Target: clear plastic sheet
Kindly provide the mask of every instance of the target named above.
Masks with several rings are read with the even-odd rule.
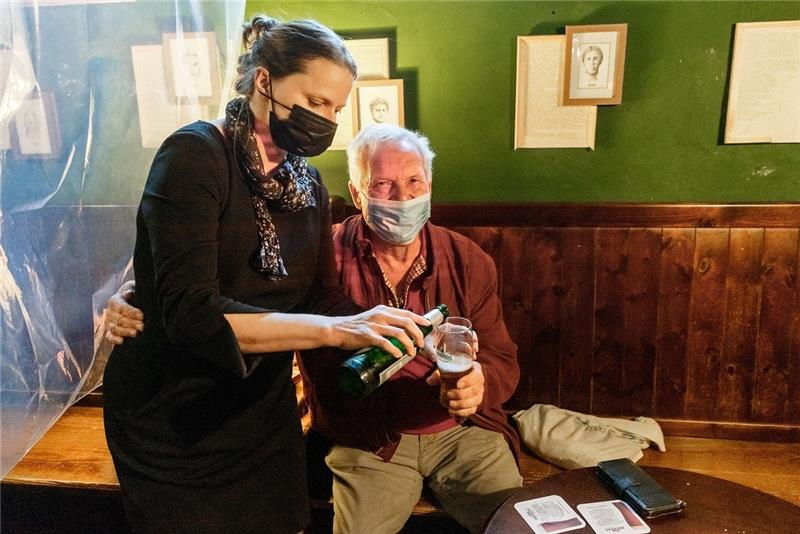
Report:
[[[245,1],[157,0],[0,0],[0,477],[4,477],[69,406],[100,383],[108,350],[102,350],[101,314],[108,296],[126,279],[132,276],[130,263],[135,236],[135,213],[151,160],[164,137],[184,123],[222,116],[234,77]]]

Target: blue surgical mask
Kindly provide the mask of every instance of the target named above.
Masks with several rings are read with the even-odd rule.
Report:
[[[397,201],[368,198],[362,193],[362,203],[367,206],[363,213],[367,226],[383,241],[399,245],[406,245],[413,242],[430,216],[430,193],[405,201]]]

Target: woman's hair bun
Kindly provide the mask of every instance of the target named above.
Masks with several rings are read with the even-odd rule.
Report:
[[[264,15],[255,15],[248,21],[243,24],[243,32],[242,36],[243,40],[243,44],[246,49],[251,48],[253,43],[264,34],[268,33],[274,28],[282,24],[280,21],[274,18]]]

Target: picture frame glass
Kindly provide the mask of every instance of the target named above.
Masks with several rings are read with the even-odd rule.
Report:
[[[357,121],[355,116],[354,101],[354,97],[355,91],[352,91],[348,97],[346,104],[339,112],[337,116],[337,129],[329,150],[345,150],[354,137],[354,132]]]
[[[9,150],[11,149],[11,139],[9,125],[7,122],[0,120],[0,151]]]
[[[28,98],[23,101],[15,116],[16,133],[19,146],[19,153],[23,155],[49,155],[54,151],[51,143],[50,128],[43,98]]]
[[[352,55],[357,65],[358,75],[359,80],[389,79],[389,47],[388,38],[376,38],[374,39],[347,39],[343,42]]]
[[[220,86],[218,57],[219,53],[215,32],[185,32],[180,34],[172,33],[163,33],[162,40],[164,55],[164,69],[166,77],[167,95],[172,104],[185,104],[192,103],[206,105],[214,104],[220,92]]]
[[[208,42],[207,38],[184,38],[175,40],[171,50],[171,64],[175,78],[175,97],[209,97],[213,96],[211,61]]]
[[[359,119],[360,130],[374,124],[385,123],[403,126],[402,103],[399,94],[398,85],[364,85],[358,87]]]
[[[571,46],[570,98],[612,98],[614,94],[614,77],[618,36],[618,32],[589,32],[573,34]]]
[[[581,105],[614,105],[621,104],[624,73],[627,32],[627,23],[594,25],[566,26],[566,34],[562,87],[562,105],[570,106]]]

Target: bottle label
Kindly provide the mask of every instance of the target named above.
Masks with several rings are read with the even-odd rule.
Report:
[[[387,381],[392,376],[399,370],[405,366],[409,362],[414,358],[406,354],[405,354],[381,372],[379,374],[379,381],[378,385],[380,385]]]

